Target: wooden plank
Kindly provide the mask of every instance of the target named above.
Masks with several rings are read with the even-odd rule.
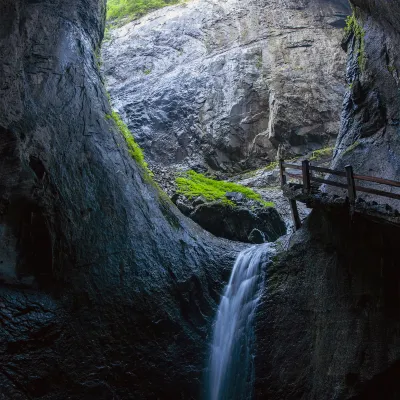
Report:
[[[293,164],[287,163],[283,163],[283,167],[286,168],[297,169],[301,170],[302,168],[302,166],[300,165]]]
[[[296,231],[300,229],[301,227],[301,220],[298,211],[297,204],[296,200],[292,199],[289,199],[290,208],[294,226]]]
[[[361,186],[355,186],[355,189],[358,191],[367,193],[381,196],[395,199],[400,200],[400,194],[397,194],[384,191],[370,188],[368,188]]]
[[[351,165],[346,165],[348,166],[345,166],[346,171],[347,183],[348,195],[350,203],[350,204],[354,205],[357,195],[356,196],[356,191],[354,179],[353,169]]]
[[[285,173],[284,160],[282,159],[279,160],[280,172],[281,185],[282,189],[283,187],[286,183],[286,177]]]
[[[338,171],[326,168],[314,166],[311,165],[310,168],[311,171],[313,171],[325,173],[342,177],[346,177],[346,173],[341,171]]]
[[[303,162],[302,160],[302,166],[303,186],[303,192],[305,193],[309,193],[311,188],[310,177],[310,173],[309,162],[308,160],[304,160]]]
[[[368,181],[381,184],[398,187],[400,187],[400,182],[386,179],[369,176],[359,175],[354,175],[354,179],[359,180]]]
[[[312,176],[310,180],[313,182],[321,183],[333,186],[338,187],[345,189],[347,189],[347,185],[342,183],[333,181],[320,178],[319,178]]]
[[[288,177],[301,180],[302,178],[302,174],[293,174],[286,171],[285,170],[285,175]]]

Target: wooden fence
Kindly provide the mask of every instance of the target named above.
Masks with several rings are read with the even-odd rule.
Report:
[[[327,168],[315,166],[310,163],[309,160],[304,160],[301,165],[297,164],[287,163],[281,159],[279,163],[280,169],[281,186],[283,187],[287,182],[287,177],[298,179],[302,181],[303,189],[303,193],[307,194],[311,193],[311,183],[324,184],[341,188],[347,190],[347,196],[351,205],[354,205],[357,197],[357,192],[362,192],[385,197],[400,200],[400,194],[393,193],[388,191],[360,186],[359,181],[371,182],[392,187],[396,187],[400,188],[400,182],[376,177],[354,174],[353,169],[351,165],[346,166],[344,171],[334,170]],[[296,229],[301,226],[300,219],[298,215],[297,207],[294,200],[290,200],[293,218]],[[327,174],[338,177],[346,181],[345,182],[335,181],[315,176],[312,172]],[[300,170],[301,174],[288,173],[287,169]]]

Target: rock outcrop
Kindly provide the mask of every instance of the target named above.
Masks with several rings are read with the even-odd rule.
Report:
[[[217,236],[241,242],[254,243],[274,242],[280,237],[286,234],[286,227],[285,222],[280,215],[274,205],[267,207],[254,200],[249,200],[239,193],[227,193],[227,197],[232,203],[232,205],[227,205],[219,201],[208,202],[201,198],[192,200],[188,199],[182,195],[174,196],[174,201],[178,208],[186,215],[196,222],[203,228]]]
[[[348,50],[347,75],[348,89],[346,93],[342,115],[341,128],[336,147],[333,164],[337,168],[342,168],[347,164],[352,164],[355,171],[360,174],[382,177],[389,179],[400,180],[400,99],[399,95],[400,81],[400,54],[399,50],[400,36],[400,4],[396,2],[383,2],[379,4],[372,1],[352,1],[357,21],[355,27],[350,32],[343,44],[344,48]],[[383,189],[384,187],[375,186],[375,188]],[[362,185],[369,185],[364,181]]]
[[[208,335],[219,295],[240,245],[216,239],[183,216],[149,180],[128,153],[123,137],[106,115],[110,109],[101,81],[94,54],[102,38],[105,2],[97,0],[44,0],[40,1],[4,0],[0,7],[0,398],[17,400],[37,398],[56,399],[159,399],[197,398],[201,388],[200,379],[208,348]]]
[[[256,363],[257,399],[280,399],[395,399],[400,397],[399,373],[400,369],[400,306],[398,241],[399,231],[398,220],[393,226],[375,223],[367,216],[353,215],[349,212],[325,208],[313,210],[305,226],[291,238],[288,247],[284,246],[269,270],[263,302],[259,310],[257,328],[258,347]],[[347,76],[349,87],[344,103],[340,135],[337,142],[333,166],[338,168],[351,163],[357,172],[400,180],[399,139],[399,115],[400,109],[398,72],[400,68],[400,4],[394,1],[386,2],[353,0],[356,22],[343,44],[348,50]],[[375,201],[388,201],[374,196]],[[392,204],[399,210],[399,201]],[[359,200],[356,207],[363,203]]]
[[[266,1],[244,0],[194,0],[186,3],[157,11],[112,32],[112,39],[103,45],[104,74],[114,107],[119,111],[143,148],[150,162],[172,167],[180,167],[204,170],[208,168],[230,172],[262,166],[274,159],[279,145],[283,146],[287,154],[302,154],[325,145],[335,139],[339,129],[339,115],[345,89],[344,80],[345,55],[340,48],[345,17],[351,11],[347,0],[308,0],[296,1],[272,0]]]
[[[398,328],[400,321],[400,292],[398,286],[400,275],[400,265],[397,252],[399,228],[377,224],[359,217],[350,221],[348,213],[335,213],[313,210],[305,226],[292,237],[288,247],[283,246],[268,270],[264,295],[259,308],[256,333],[257,337],[256,366],[256,399],[274,399],[278,400],[301,399],[395,399],[400,397],[400,386],[398,378],[400,359],[400,338]]]

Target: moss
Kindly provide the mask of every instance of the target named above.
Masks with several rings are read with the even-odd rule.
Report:
[[[191,199],[201,196],[210,201],[220,201],[222,204],[227,205],[234,206],[234,203],[226,198],[226,192],[238,192],[243,194],[246,198],[254,200],[266,207],[275,207],[274,203],[264,201],[261,196],[251,189],[235,183],[224,181],[220,181],[209,178],[192,170],[186,173],[182,176],[176,178],[176,181],[178,188],[177,192]]]
[[[146,75],[149,75],[151,73],[151,69],[145,68],[147,69],[144,69],[143,73]]]
[[[107,20],[111,23],[114,28],[121,26],[154,10],[170,5],[179,3],[181,0],[107,0]]]
[[[343,155],[345,155],[351,152],[352,151],[361,144],[359,141],[357,141],[348,147],[346,149],[343,153]]]
[[[325,148],[314,151],[309,159],[311,161],[317,161],[324,157],[332,156],[334,148],[332,147],[329,147]]]
[[[260,54],[256,56],[256,68],[260,70],[261,68],[262,70],[263,62],[262,55]]]
[[[395,66],[393,65],[391,65],[387,67],[388,71],[392,74],[395,72],[397,72],[397,70]]]
[[[275,162],[272,162],[264,168],[266,171],[270,171],[278,167],[279,163],[278,161],[273,161]]]
[[[124,138],[127,144],[128,150],[129,153],[132,157],[142,168],[148,175],[150,177],[154,176],[149,168],[147,163],[145,162],[143,150],[140,147],[135,141],[132,134],[129,130],[127,126],[122,120],[118,113],[116,111],[112,111],[112,113],[106,115],[106,119],[110,119],[114,121],[120,132]]]
[[[365,36],[366,32],[363,28],[358,22],[354,12],[353,11],[353,15],[347,17],[346,20],[345,32],[347,35],[354,34],[355,37],[358,43],[358,56],[357,58],[359,67],[363,71],[365,68],[366,59],[365,48]]]

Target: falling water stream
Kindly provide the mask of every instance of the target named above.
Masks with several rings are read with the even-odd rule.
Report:
[[[248,400],[252,398],[254,375],[254,356],[253,352],[254,334],[253,321],[256,307],[259,300],[264,279],[264,266],[268,260],[269,244],[264,244],[246,249],[239,254],[234,265],[230,279],[223,296],[219,307],[214,328],[212,345],[208,371],[208,400]]]

